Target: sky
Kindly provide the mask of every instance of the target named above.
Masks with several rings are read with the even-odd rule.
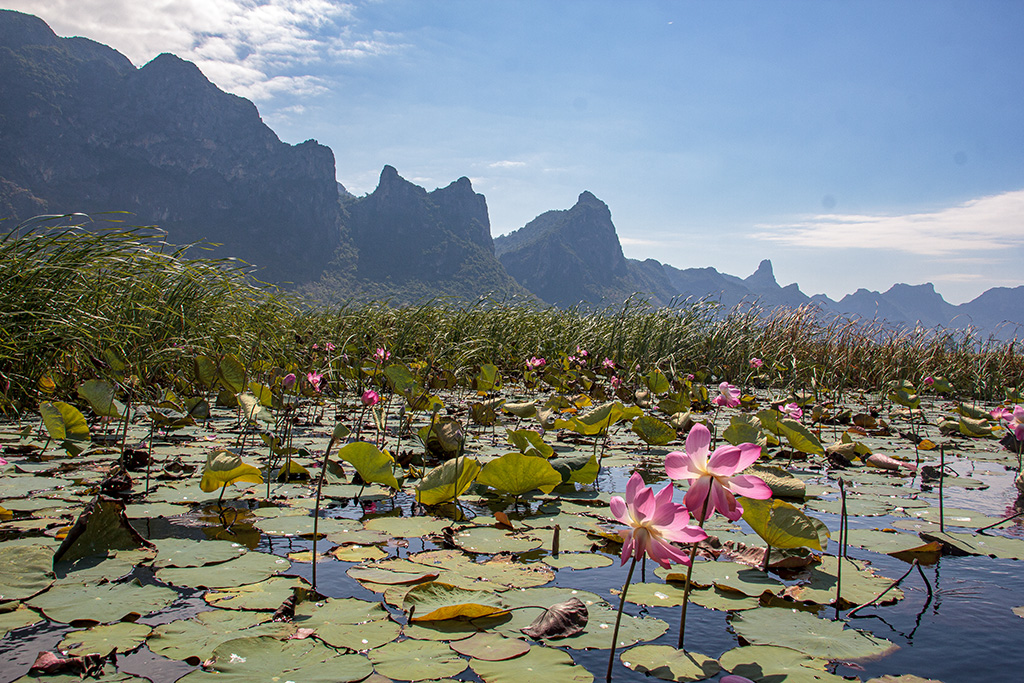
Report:
[[[804,292],[838,298],[859,288],[883,291],[896,283],[932,283],[950,303],[963,303],[991,287],[1024,285],[1024,1],[860,0],[725,0],[707,1],[488,0],[0,0],[0,6],[36,14],[62,36],[80,35],[111,45],[140,67],[163,51],[193,61],[220,88],[254,100],[265,122],[287,143],[314,139],[334,150],[338,180],[357,196],[373,191],[385,163],[429,191],[466,175],[488,201],[493,235],[509,233],[549,209],[569,209],[586,189],[608,204],[627,258],[655,258],[678,268],[711,266],[732,275],[749,276],[764,257],[772,260],[779,284],[798,283]]]

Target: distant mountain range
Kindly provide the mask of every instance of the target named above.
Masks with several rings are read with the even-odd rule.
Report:
[[[835,302],[822,295],[807,297],[796,284],[780,287],[767,260],[745,279],[706,268],[678,269],[651,259],[641,261],[625,258],[607,205],[586,191],[570,209],[547,211],[516,231],[492,240],[486,201],[464,177],[431,192],[402,178],[392,166],[384,166],[377,189],[357,198],[336,181],[333,151],[311,139],[297,146],[281,142],[250,101],[220,91],[192,64],[165,53],[138,69],[116,50],[85,38],[58,38],[40,18],[8,10],[0,10],[0,225],[9,229],[32,216],[48,213],[129,211],[131,223],[159,226],[173,243],[216,242],[215,255],[237,257],[257,267],[257,277],[294,288],[322,300],[387,299],[401,303],[441,296],[470,301],[481,296],[533,298],[552,305],[601,307],[619,303],[637,292],[655,306],[687,298],[719,300],[726,308],[747,300],[766,307],[815,305],[827,312],[910,325],[972,327],[1009,338],[1024,319],[1024,287],[991,289],[969,303],[953,307],[929,285],[895,285],[884,293],[860,290]]]

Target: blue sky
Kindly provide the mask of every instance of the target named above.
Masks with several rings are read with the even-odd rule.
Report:
[[[315,138],[335,152],[338,179],[356,195],[372,191],[384,163],[430,190],[466,175],[487,199],[495,236],[516,229],[546,210],[569,208],[584,189],[608,203],[627,257],[658,259],[681,268],[710,266],[744,277],[770,257],[781,285],[796,281],[806,293],[839,297],[859,287],[884,290],[896,282],[933,282],[949,302],[960,303],[991,287],[1024,285],[1024,3],[1015,0],[955,2],[785,0],[696,2],[397,0],[346,3],[317,0],[0,0],[1,5],[39,15],[60,35],[83,35],[116,47],[140,66],[164,50],[194,61],[220,87],[255,100],[266,122],[288,143]]]

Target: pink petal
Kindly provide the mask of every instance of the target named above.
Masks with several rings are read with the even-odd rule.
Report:
[[[676,505],[672,502],[673,492],[672,484],[668,484],[654,496],[655,504],[655,510],[649,519],[651,525],[656,528],[671,525],[676,516]]]
[[[642,522],[651,519],[656,510],[656,505],[654,493],[650,487],[646,486],[637,493],[632,505],[632,508],[638,522]]]
[[[739,519],[742,513],[742,509],[737,513],[737,504],[734,496],[720,483],[716,479],[711,486],[711,505],[731,521],[735,521]]]
[[[627,483],[625,500],[629,506],[633,504],[638,491],[645,487],[642,477],[638,472],[634,472]]]
[[[699,542],[705,540],[709,535],[699,527],[687,525],[672,526],[672,528],[662,529],[662,534],[663,538],[673,541],[686,544]]]
[[[735,475],[728,480],[728,488],[733,494],[753,499],[765,500],[772,497],[772,490],[763,480],[756,476],[752,475]]]
[[[613,496],[610,501],[610,509],[614,517],[620,522],[624,524],[629,524],[628,510],[625,501],[619,496]]]
[[[624,565],[628,558],[632,557],[634,550],[635,542],[632,533],[627,532],[623,532],[624,539],[620,565]]]
[[[672,563],[683,564],[687,564],[689,561],[688,553],[661,539],[652,538],[647,548],[647,553],[652,559],[663,567],[668,568]]]
[[[687,454],[677,451],[667,454],[665,462],[665,467],[666,473],[672,480],[692,479],[704,476],[705,472],[694,462],[694,458]]]
[[[757,444],[747,443],[739,446],[724,446],[717,449],[710,458],[708,464],[708,471],[716,476],[730,476],[745,469],[756,461],[761,453],[761,448]]]
[[[686,453],[692,458],[696,456],[702,456],[706,459],[711,441],[711,437],[709,429],[703,424],[697,423],[691,429],[686,438],[685,447]]]
[[[709,494],[709,490],[713,482],[713,478],[709,476],[704,476],[697,479],[692,482],[684,497],[684,503],[692,516],[698,520],[705,519],[701,517],[701,511]],[[708,508],[708,517],[712,513],[714,508],[709,503]]]

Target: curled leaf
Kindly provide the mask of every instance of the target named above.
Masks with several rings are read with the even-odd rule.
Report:
[[[529,625],[521,630],[525,635],[537,640],[566,638],[579,634],[584,630],[588,622],[589,614],[586,605],[577,598],[573,597],[566,601],[550,606]]]

